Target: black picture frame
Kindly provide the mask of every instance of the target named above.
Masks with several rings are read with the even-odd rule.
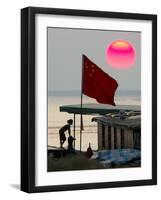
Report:
[[[130,186],[153,185],[157,185],[157,16],[149,14],[134,14],[130,13],[108,12],[100,11],[80,10],[49,8],[32,7],[28,7],[21,10],[21,190],[29,193],[42,192],[58,191],[71,190],[94,189],[102,188],[121,187]],[[63,185],[35,186],[35,76],[35,35],[35,18],[36,14],[62,15],[71,16],[77,16],[107,18],[125,19],[146,20],[150,20],[152,23],[152,179],[146,180],[133,180],[129,181],[109,182],[91,183]]]

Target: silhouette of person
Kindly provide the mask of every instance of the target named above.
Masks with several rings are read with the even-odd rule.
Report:
[[[90,143],[89,142],[89,147],[87,149],[86,153],[86,157],[89,159],[92,157],[93,153]]]
[[[68,142],[68,152],[70,153],[74,153],[75,151],[73,147],[73,141],[76,139],[70,134],[69,133]]]
[[[62,148],[64,143],[66,140],[65,132],[68,131],[70,137],[71,133],[71,125],[73,124],[73,120],[72,119],[68,119],[70,120],[67,120],[67,124],[60,128],[59,130],[60,144],[60,148]]]

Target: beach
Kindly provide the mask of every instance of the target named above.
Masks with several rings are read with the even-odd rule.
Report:
[[[48,98],[48,145],[51,146],[59,147],[59,131],[60,127],[64,125],[68,119],[73,119],[73,114],[69,114],[64,112],[60,112],[59,109],[60,106],[67,105],[80,104],[80,97],[79,92],[73,92],[69,91],[67,92],[59,92],[49,93]],[[82,150],[85,151],[88,147],[89,143],[91,143],[92,150],[96,150],[98,145],[97,144],[97,125],[95,122],[91,122],[91,120],[95,115],[83,115],[83,120],[84,130],[82,133]],[[125,91],[115,96],[115,101],[116,105],[140,105],[141,103],[139,92],[133,92]],[[79,150],[80,146],[80,115],[76,115],[76,138],[75,145],[77,150]],[[83,103],[98,103],[94,100],[96,99],[88,98],[87,96],[83,95]],[[68,146],[67,145],[67,140],[64,144],[64,147]],[[71,132],[73,135],[73,125],[71,128]],[[67,132],[66,137],[68,137],[68,133]]]

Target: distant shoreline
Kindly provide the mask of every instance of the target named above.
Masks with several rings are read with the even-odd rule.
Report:
[[[76,97],[80,96],[81,92],[78,90],[66,91],[68,90],[64,91],[66,90],[62,91],[48,91],[48,96],[51,97],[49,96],[64,97],[62,96],[68,97],[72,97],[70,96]],[[132,97],[140,97],[141,95],[141,91],[137,90],[117,90],[115,96],[118,97],[116,96],[121,97],[127,96]]]

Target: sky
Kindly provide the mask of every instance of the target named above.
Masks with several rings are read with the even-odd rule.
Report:
[[[141,32],[112,31],[102,30],[73,29],[65,28],[57,28],[49,27],[48,30],[48,88],[48,92],[59,91],[63,91],[80,90],[81,86],[82,60],[82,54],[84,54],[91,60],[117,81],[119,86],[117,90],[136,90],[141,91],[141,58],[140,54],[141,48]],[[124,40],[130,43],[135,48],[136,54],[136,60],[132,68],[126,69],[118,69],[114,68],[107,64],[106,57],[106,49],[108,45],[112,42],[118,40]]]

